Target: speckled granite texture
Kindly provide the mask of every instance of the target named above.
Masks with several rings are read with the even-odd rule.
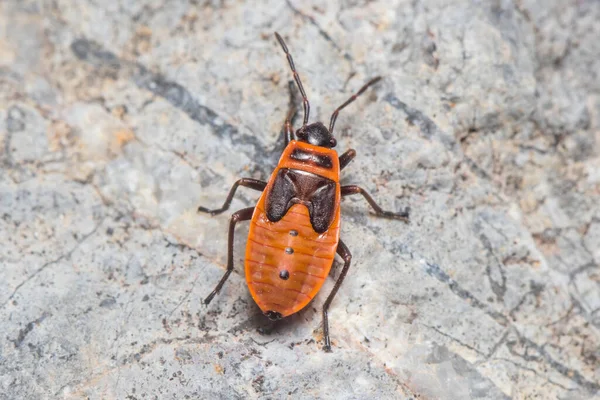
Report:
[[[88,0],[3,0],[0,9],[0,399],[376,399],[591,399],[600,396],[600,13],[600,1],[518,0],[269,2],[126,0],[108,2]],[[200,304],[224,272],[228,216],[196,215],[197,205],[219,206],[237,177],[267,178],[284,145],[280,133],[289,101],[289,68],[272,32],[285,36],[311,100],[313,118],[327,120],[332,110],[373,75],[385,78],[338,117],[338,150],[356,148],[359,157],[344,171],[343,182],[364,185],[386,209],[412,208],[411,224],[374,218],[362,198],[350,198],[342,203],[342,237],[354,255],[352,268],[330,311],[334,353],[323,354],[320,307],[326,297],[323,291],[308,309],[272,327],[260,313],[246,290],[242,262],[247,225],[241,223],[235,243],[236,270],[220,295],[207,307]],[[241,188],[230,210],[251,206],[258,195]],[[338,276],[341,263],[336,262],[332,276]]]

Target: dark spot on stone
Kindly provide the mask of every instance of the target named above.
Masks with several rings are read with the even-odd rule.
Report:
[[[6,117],[5,126],[9,133],[13,133],[23,131],[25,128],[25,113],[19,108],[14,106],[9,109],[7,119]]]
[[[110,227],[108,229],[107,227],[106,233],[108,236],[112,236],[114,232],[114,229]]]
[[[143,302],[144,300],[144,302],[149,300],[149,295],[146,294],[142,299]]]
[[[105,308],[111,308],[115,306],[116,304],[116,300],[113,298],[109,298],[102,300],[102,301],[99,306]]]

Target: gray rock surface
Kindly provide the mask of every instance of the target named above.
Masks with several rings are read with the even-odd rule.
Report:
[[[592,0],[394,1],[269,2],[121,0],[112,2],[7,0],[0,2],[0,350],[0,399],[334,398],[339,399],[587,399],[600,397],[600,27],[600,2]],[[334,353],[321,352],[320,307],[333,282],[331,278],[310,308],[270,327],[249,296],[241,270],[247,225],[237,229],[236,272],[208,308],[200,304],[224,272],[228,216],[196,215],[197,205],[218,206],[237,177],[267,178],[282,148],[281,127],[288,105],[288,82],[292,76],[271,32],[278,31],[287,39],[311,101],[314,119],[324,119],[370,76],[382,75],[385,79],[339,116],[336,128],[340,150],[356,148],[359,156],[345,172],[343,182],[364,185],[386,209],[412,208],[411,224],[373,218],[362,198],[344,200],[342,236],[354,255],[352,268],[330,311]],[[258,195],[242,188],[231,210],[252,205]]]

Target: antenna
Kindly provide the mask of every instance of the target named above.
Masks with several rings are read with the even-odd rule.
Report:
[[[299,88],[301,94],[303,98],[304,118],[303,122],[303,126],[307,126],[309,116],[310,108],[309,102],[305,92],[299,76],[295,68],[294,62],[292,57],[284,41],[280,35],[275,31],[275,35],[282,48],[285,53],[291,69],[293,73],[294,78]]]

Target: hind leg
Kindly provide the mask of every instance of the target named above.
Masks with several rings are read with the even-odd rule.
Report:
[[[340,240],[337,248],[337,252],[344,260],[344,266],[331,292],[323,305],[323,325],[324,343],[323,350],[327,352],[331,352],[331,342],[329,333],[328,312],[329,307],[341,285],[349,269],[352,256],[346,245]]]

